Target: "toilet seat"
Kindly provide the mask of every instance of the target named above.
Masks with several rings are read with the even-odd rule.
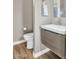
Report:
[[[33,33],[27,33],[25,34],[24,35],[24,39],[29,40],[25,38],[33,38]]]

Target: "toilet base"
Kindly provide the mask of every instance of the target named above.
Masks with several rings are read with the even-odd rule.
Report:
[[[33,47],[33,33],[26,33],[28,34],[24,34],[24,38],[27,42],[27,43],[26,46],[27,44],[27,49],[32,49]]]
[[[33,47],[33,42],[28,42],[27,40],[27,44],[25,45],[27,45],[27,49],[32,49]]]

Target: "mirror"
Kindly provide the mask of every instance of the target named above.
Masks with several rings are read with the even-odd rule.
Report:
[[[60,5],[61,17],[66,17],[66,0],[60,0]]]
[[[53,11],[54,15],[53,13],[54,17],[66,17],[66,0],[53,0]]]
[[[47,0],[42,0],[41,11],[41,15],[44,16],[48,16],[48,9]]]

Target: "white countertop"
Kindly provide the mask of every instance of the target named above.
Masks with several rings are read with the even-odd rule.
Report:
[[[41,28],[46,29],[46,30],[54,32],[65,35],[66,33],[66,26],[61,25],[49,24],[47,25],[41,25]]]

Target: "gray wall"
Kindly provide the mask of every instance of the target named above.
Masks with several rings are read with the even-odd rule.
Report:
[[[32,11],[33,7],[32,9],[33,3],[32,5],[32,0],[13,0],[13,40],[14,42],[17,41],[21,40],[23,36],[24,31],[23,28],[26,27],[28,29],[24,32],[29,32],[33,31],[33,27],[32,22],[33,24],[33,18],[32,20],[33,16],[32,13],[33,9]]]
[[[23,9],[22,11],[23,5],[23,0],[13,0],[13,40],[14,42],[20,40],[23,34]]]
[[[23,0],[23,26],[27,28],[28,29],[24,32],[32,32],[33,30],[33,0]]]

